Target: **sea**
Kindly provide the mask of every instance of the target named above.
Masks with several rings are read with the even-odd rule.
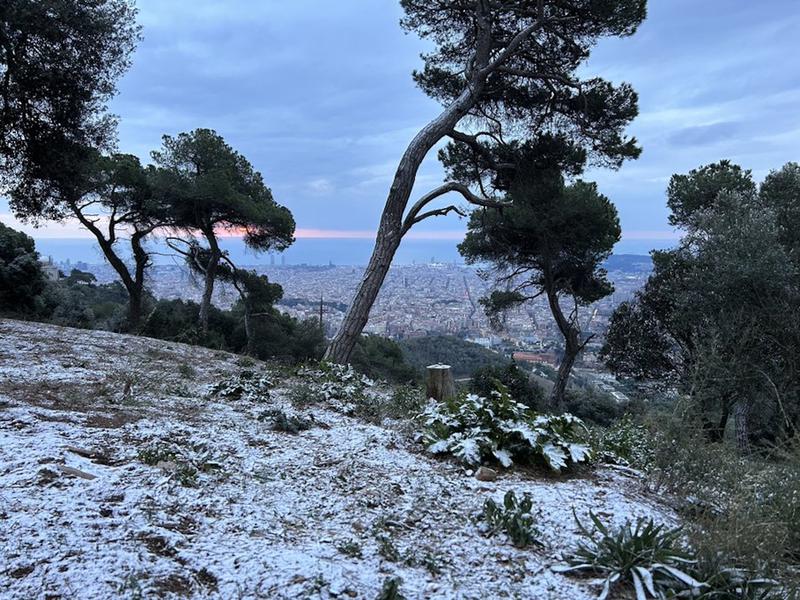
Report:
[[[289,248],[283,252],[256,253],[246,247],[241,238],[230,238],[221,239],[221,244],[235,263],[242,266],[273,264],[278,265],[346,265],[361,266],[367,264],[374,245],[374,239],[299,239]],[[432,240],[408,239],[403,241],[394,259],[394,264],[449,263],[463,264],[463,259],[458,252],[456,240]],[[90,239],[72,239],[40,238],[35,240],[37,249],[44,259],[51,258],[58,263],[63,262],[97,264],[105,262],[98,245]],[[646,255],[653,249],[663,249],[671,246],[674,242],[662,240],[623,240],[614,248],[614,254]],[[156,264],[170,264],[176,261],[173,253],[161,240],[150,243],[150,249],[154,251],[153,260]]]

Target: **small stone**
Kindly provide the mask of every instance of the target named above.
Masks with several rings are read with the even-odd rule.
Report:
[[[480,481],[495,481],[497,478],[497,472],[493,469],[487,467],[479,467],[475,473],[475,478]]]
[[[177,470],[177,464],[173,461],[159,461],[156,465],[156,467],[166,472],[173,472]]]

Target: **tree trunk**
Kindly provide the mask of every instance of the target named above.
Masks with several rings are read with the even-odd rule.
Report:
[[[456,396],[456,389],[450,365],[436,364],[427,367],[428,376],[426,389],[428,398],[432,398],[438,401],[448,401]]]
[[[716,423],[705,415],[705,411],[701,416],[703,429],[705,436],[710,442],[717,443],[723,441],[726,428],[730,413],[730,402],[727,397],[723,397],[722,402],[720,420]]]
[[[390,234],[379,234],[375,248],[364,276],[357,290],[352,303],[339,330],[328,347],[324,356],[325,360],[343,364],[347,362],[368,320],[370,311],[385,279],[400,241],[399,230]]]
[[[430,149],[451,131],[470,109],[483,86],[482,81],[465,88],[457,99],[416,135],[407,148],[398,166],[382,215],[375,246],[365,273],[340,328],[325,352],[324,360],[343,364],[347,362],[368,320],[370,311],[384,281],[402,237],[402,221],[416,178],[419,167]]]
[[[131,237],[131,245],[133,257],[135,261],[135,270],[132,288],[128,289],[129,295],[129,304],[128,325],[130,330],[134,331],[138,329],[141,322],[143,311],[143,304],[145,271],[150,262],[149,256],[142,246],[142,240],[150,231],[135,231]]]
[[[213,233],[204,232],[209,243],[210,249],[210,257],[205,269],[204,278],[204,291],[202,297],[199,314],[201,330],[204,335],[208,332],[208,326],[209,316],[215,281],[220,259],[222,255]]]
[[[735,429],[737,448],[740,454],[747,456],[750,452],[749,427],[748,423],[751,407],[751,403],[749,400],[741,399],[734,404],[733,409],[735,424]]]
[[[580,340],[580,332],[573,322],[565,317],[560,306],[557,291],[547,291],[548,302],[555,321],[565,341],[565,352],[558,369],[557,378],[549,398],[549,403],[552,409],[557,412],[563,410],[565,392],[573,366],[581,349]]]
[[[113,227],[108,239],[92,220],[87,218],[73,201],[70,206],[73,213],[78,219],[95,237],[106,259],[119,276],[122,283],[128,293],[129,297],[128,326],[129,330],[135,330],[141,321],[144,278],[144,273],[149,261],[149,257],[141,245],[142,240],[150,231],[136,231],[131,238],[131,244],[136,266],[135,275],[131,275],[127,265],[115,252],[114,245],[116,237]]]
[[[566,389],[572,369],[577,357],[577,351],[572,351],[566,350],[558,369],[557,377],[549,398],[549,403],[553,410],[557,412],[561,411],[564,406],[564,400]]]

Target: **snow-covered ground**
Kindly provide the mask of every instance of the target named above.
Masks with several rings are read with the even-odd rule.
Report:
[[[479,482],[458,465],[426,456],[400,428],[372,426],[320,406],[293,409],[286,394],[295,381],[275,375],[268,403],[209,396],[209,386],[247,369],[267,370],[266,365],[247,366],[235,355],[143,338],[0,320],[0,598],[355,598],[376,599],[386,579],[399,576],[405,598],[496,598],[577,599],[596,597],[597,588],[590,582],[550,571],[577,538],[573,510],[583,519],[591,509],[612,524],[652,514],[662,521],[673,521],[671,512],[646,495],[638,481],[610,469],[563,477],[513,471],[494,482]],[[471,518],[489,496],[499,500],[507,490],[534,496],[544,548],[518,550],[501,537],[485,538]],[[274,431],[258,416],[275,407],[316,419],[318,425],[295,435]],[[167,448],[178,455],[151,466],[142,461],[142,451]],[[201,468],[194,488],[181,485],[183,460]]]

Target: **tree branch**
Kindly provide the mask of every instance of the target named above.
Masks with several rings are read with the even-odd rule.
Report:
[[[463,216],[466,216],[462,210],[454,206],[450,206],[445,209],[441,209],[420,215],[420,211],[432,201],[441,196],[451,192],[457,192],[461,194],[468,203],[489,208],[501,208],[505,206],[510,206],[510,202],[502,202],[480,197],[472,193],[467,186],[457,182],[449,182],[433,190],[425,195],[413,205],[404,220],[401,230],[401,238],[416,223],[425,218],[432,216],[442,215],[453,211],[457,212]]]

